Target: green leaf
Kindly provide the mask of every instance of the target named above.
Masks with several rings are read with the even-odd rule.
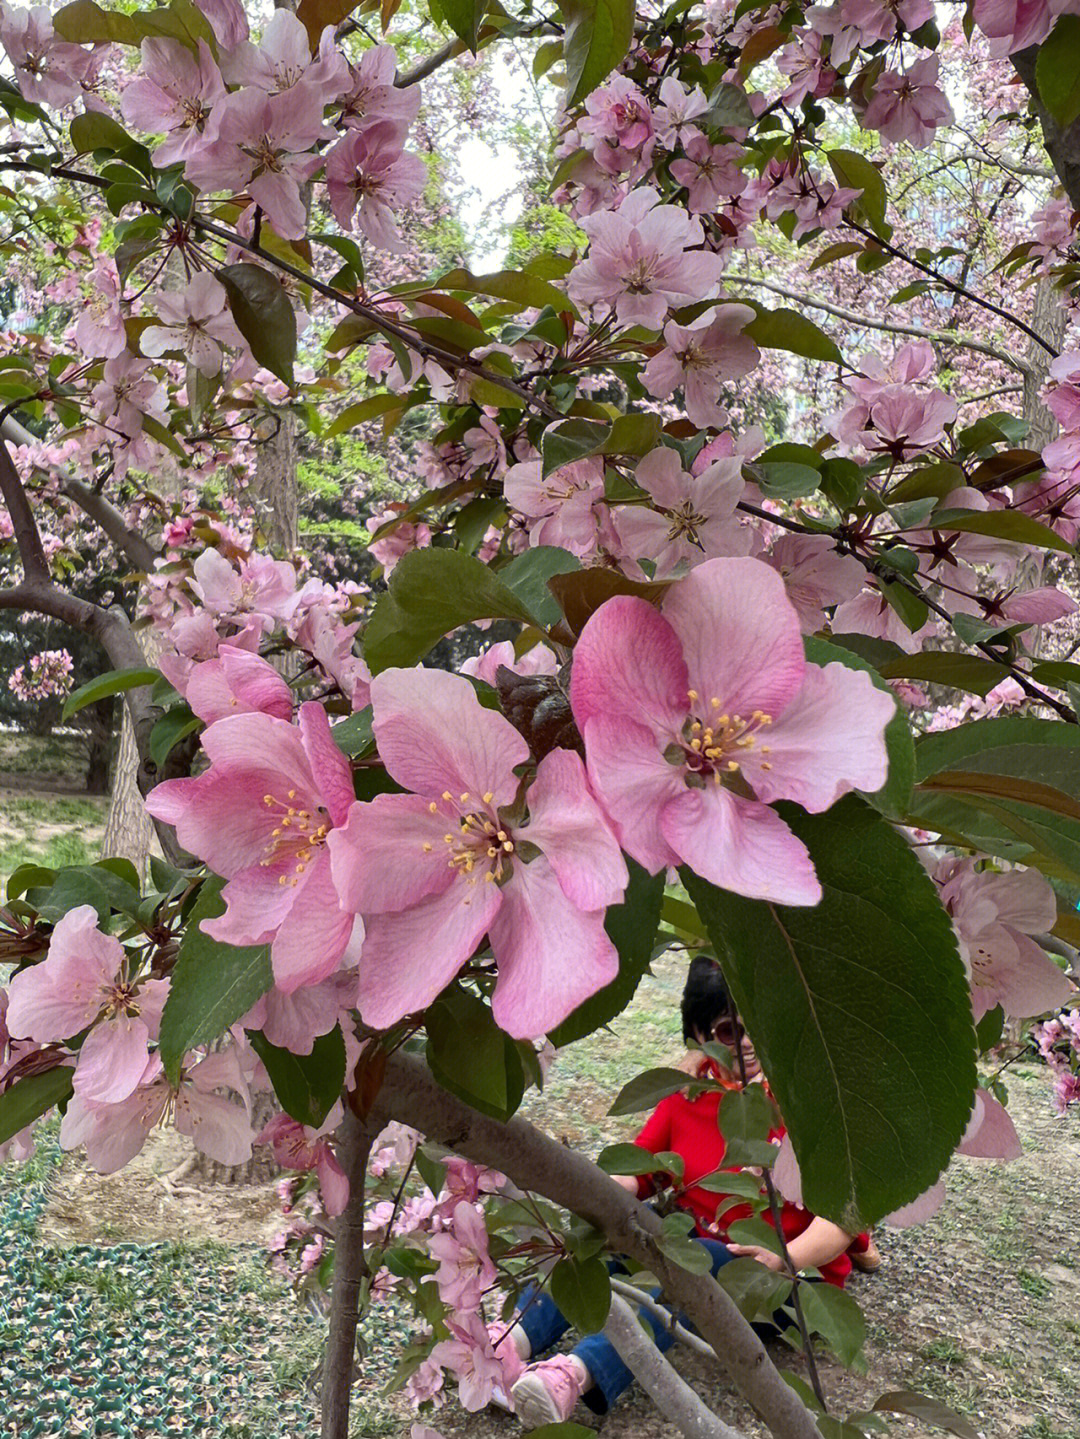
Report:
[[[860,189],[862,194],[852,207],[860,209],[876,233],[883,238],[888,238],[891,229],[886,220],[888,197],[881,171],[866,156],[847,149],[838,149],[828,152],[827,158],[840,187]]]
[[[810,816],[790,804],[775,807],[811,854],[824,895],[816,907],[781,906],[720,891],[684,866],[680,873],[723,963],[725,976],[762,1062],[800,1163],[806,1207],[856,1233],[912,1200],[938,1179],[968,1122],[976,1083],[974,1037],[967,982],[953,930],[933,884],[906,841],[861,800],[850,795],[825,814]]]
[[[426,1057],[434,1076],[442,1086],[485,1114],[505,1121],[517,1111],[524,1093],[524,1074],[519,1053],[513,1040],[496,1025],[489,1006],[470,991],[455,983],[446,989],[428,1010],[426,1018],[427,1040]]]
[[[742,1090],[737,1090],[725,1095],[718,1113],[718,1126],[725,1139],[724,1164],[735,1166],[769,1166],[775,1160],[776,1150],[769,1140],[769,1133],[778,1127],[778,1116],[774,1105],[761,1085],[752,1085]]]
[[[784,461],[780,462],[758,462],[754,467],[754,473],[763,492],[773,498],[787,500],[804,497],[815,492],[821,483],[820,470],[801,463]]]
[[[476,276],[462,267],[445,272],[430,288],[438,290],[457,290],[490,296],[519,304],[524,308],[542,309],[547,305],[557,312],[577,313],[576,309],[563,291],[539,276],[520,271],[506,270]]]
[[[115,876],[94,866],[75,866],[60,870],[50,888],[44,891],[27,890],[28,901],[34,904],[41,917],[54,924],[73,909],[83,905],[92,905],[101,921],[107,920],[114,907],[113,893],[117,890],[124,903],[124,912],[130,913],[132,902],[137,909],[139,895],[127,893],[128,888]]]
[[[634,1113],[653,1108],[663,1099],[691,1086],[693,1082],[685,1072],[669,1067],[658,1067],[640,1073],[623,1086],[608,1112],[612,1116]]]
[[[296,318],[286,291],[274,275],[257,264],[242,263],[222,267],[215,273],[227,291],[231,313],[241,333],[248,342],[255,360],[289,386],[293,384],[293,368],[297,344]]]
[[[551,1273],[549,1284],[552,1299],[565,1317],[581,1334],[596,1334],[602,1329],[607,1319],[611,1300],[610,1278],[606,1265],[599,1257],[580,1261],[571,1256],[558,1261]]]
[[[1018,511],[1006,510],[981,512],[958,509],[947,509],[934,512],[930,522],[934,529],[975,533],[1046,549],[1054,549],[1070,554],[1074,554],[1074,546],[1051,528]]]
[[[189,734],[202,726],[202,720],[193,714],[185,703],[169,710],[156,721],[150,733],[148,744],[151,759],[160,768],[176,745]]]
[[[879,1397],[872,1406],[873,1411],[894,1412],[904,1414],[945,1430],[964,1439],[979,1439],[978,1430],[947,1406],[937,1400],[913,1391],[901,1390],[887,1392]]]
[[[533,617],[533,622],[544,627],[554,625],[561,618],[561,610],[547,582],[554,576],[578,572],[582,568],[580,560],[565,549],[549,546],[535,546],[515,557],[498,571],[498,579],[518,597]]]
[[[914,744],[906,712],[874,665],[854,650],[807,635],[804,644],[808,660],[819,665],[837,662],[869,674],[875,685],[893,698],[896,708],[895,715],[886,727],[885,736],[889,762],[889,772],[885,785],[876,794],[865,796],[873,806],[892,819],[902,818],[910,804],[915,770]]]
[[[112,670],[96,677],[68,695],[63,705],[62,718],[66,719],[88,705],[130,689],[152,684],[161,678],[159,671],[148,667],[134,667],[117,670]]]
[[[430,548],[406,553],[394,568],[387,591],[377,602],[364,635],[364,654],[373,675],[390,666],[413,666],[425,656],[438,640],[460,625],[478,619],[503,618],[534,625],[538,621],[526,604],[484,562],[456,550]]]
[[[530,1439],[594,1439],[595,1430],[571,1421],[545,1425],[537,1429],[530,1431]]]
[[[803,357],[830,363],[842,363],[843,356],[836,344],[818,326],[796,311],[789,309],[767,310],[754,306],[760,313],[742,332],[764,348],[782,349]]]
[[[946,651],[925,651],[892,660],[881,668],[883,677],[915,679],[949,686],[983,696],[1009,675],[1009,669],[984,657]]]
[[[75,0],[55,13],[53,20],[53,27],[58,37],[73,43],[114,43],[137,46],[141,41],[131,16],[117,11],[106,11],[91,0]]]
[[[346,407],[327,428],[322,437],[329,440],[352,429],[357,425],[378,417],[400,407],[402,403],[402,396],[386,393],[380,393],[366,398]]]
[[[542,473],[545,477],[558,468],[595,454],[599,451],[611,435],[612,424],[602,421],[574,417],[549,426],[544,432],[541,441],[542,463]]]
[[[799,1286],[799,1296],[808,1327],[823,1336],[842,1363],[850,1367],[857,1362],[866,1338],[866,1321],[861,1309],[854,1298],[835,1285],[827,1283],[806,1283]]]
[[[200,928],[202,920],[219,917],[226,910],[221,894],[225,881],[214,875],[205,882],[190,913],[171,978],[170,991],[163,1010],[160,1033],[160,1054],[167,1078],[175,1085],[179,1080],[181,1062],[188,1049],[214,1041],[247,1012],[274,984],[268,945],[239,948],[212,938]]]
[[[1080,115],[1080,66],[1077,62],[1080,55],[1080,16],[1067,14],[1059,17],[1049,37],[1039,48],[1036,60],[1036,82],[1040,98],[1059,126],[1067,129]]]
[[[440,10],[446,22],[458,37],[475,54],[477,50],[478,31],[486,9],[486,0],[438,0]]]
[[[630,1143],[621,1143],[606,1147],[596,1159],[597,1166],[606,1173],[612,1175],[640,1175],[658,1172],[662,1167],[652,1153],[638,1145]]]
[[[616,978],[583,1003],[549,1034],[557,1049],[582,1038],[611,1021],[627,1007],[648,967],[656,937],[664,888],[664,874],[650,875],[632,859],[625,857],[630,875],[629,883],[622,904],[608,907],[604,926],[619,955],[619,973]]]
[[[708,109],[701,118],[706,126],[730,129],[747,129],[753,125],[755,116],[744,89],[740,86],[730,83],[722,83],[710,97]]]
[[[310,1055],[297,1055],[271,1044],[260,1031],[248,1031],[249,1040],[266,1067],[277,1098],[285,1112],[300,1123],[316,1128],[320,1127],[341,1094],[345,1079],[346,1053],[340,1025],[335,1027],[331,1032],[316,1039]]]
[[[118,122],[106,114],[95,110],[78,115],[71,120],[70,131],[72,145],[77,155],[103,149],[118,150],[132,143],[132,139]]]
[[[370,705],[332,726],[331,735],[335,743],[342,752],[351,758],[361,754],[373,747],[372,710]]]
[[[5,1143],[26,1126],[69,1098],[72,1092],[72,1068],[65,1065],[23,1078],[12,1084],[0,1094],[0,1145]]]
[[[751,1322],[770,1319],[776,1310],[790,1297],[793,1281],[789,1278],[771,1270],[752,1258],[741,1257],[721,1266],[716,1276],[717,1281],[728,1293],[745,1318]]]
[[[558,7],[565,22],[564,53],[567,78],[565,104],[567,108],[574,106],[597,88],[626,55],[632,40],[635,11],[633,0],[560,0]]]
[[[657,1246],[669,1260],[692,1273],[703,1274],[710,1272],[712,1265],[711,1255],[704,1245],[687,1236],[679,1234],[662,1234],[656,1237]]]

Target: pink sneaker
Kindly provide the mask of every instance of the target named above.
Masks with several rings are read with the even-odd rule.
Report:
[[[579,1364],[567,1355],[560,1355],[528,1366],[510,1390],[516,1413],[525,1428],[531,1430],[545,1425],[567,1421],[586,1386],[580,1375]]]
[[[493,1390],[490,1403],[509,1413],[515,1413],[514,1405],[509,1396],[510,1389],[524,1373],[525,1362],[517,1351],[510,1328],[506,1324],[492,1323],[487,1326],[488,1337],[496,1357],[500,1362],[502,1377]]]

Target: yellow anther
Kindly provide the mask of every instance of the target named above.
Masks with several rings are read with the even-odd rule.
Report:
[[[498,847],[493,846],[489,846],[486,852],[489,858],[495,858],[499,853]]]
[[[284,875],[280,875],[278,880],[279,886],[285,886],[288,882],[288,877]]]
[[[489,791],[482,796],[484,804],[490,804],[493,802],[494,796],[493,792]]]
[[[695,737],[690,743],[691,748],[696,752],[699,752],[702,748],[702,743],[701,739]]]
[[[770,762],[765,761],[761,763],[761,768],[766,771],[770,771],[773,767]]]
[[[437,801],[430,801],[428,808],[430,813],[433,814],[437,813],[438,809]]]
[[[771,746],[765,745],[760,746],[761,754],[767,754],[771,753]]]
[[[445,834],[443,838],[445,843],[449,844],[453,844],[455,837],[451,834]]]
[[[507,839],[502,845],[502,849],[507,852],[513,852],[513,843]]]
[[[697,691],[693,689],[689,689],[687,692],[689,699],[693,702],[698,701],[700,697]]]
[[[739,770],[739,762],[731,760],[726,763],[726,768],[729,772],[733,772]]]
[[[295,789],[290,789],[287,793],[287,798],[291,800],[296,798],[297,792]]]
[[[453,797],[449,791],[444,791],[442,795],[442,799],[448,802],[452,802]]]
[[[422,849],[424,853],[430,853],[433,849],[433,845],[429,842],[423,842]]]
[[[501,829],[497,831],[496,838],[501,842],[505,842],[508,840],[508,836],[505,830]]]
[[[714,710],[719,710],[721,706],[720,700],[716,697],[712,697],[710,700],[710,707]]]
[[[464,803],[468,801],[470,797],[469,792],[462,792],[459,797],[461,803]]]
[[[269,794],[263,795],[263,803],[271,807],[275,802],[273,796]]]

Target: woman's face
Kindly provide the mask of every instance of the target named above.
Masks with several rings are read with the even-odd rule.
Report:
[[[733,1059],[732,1067],[726,1070],[723,1064],[719,1066],[723,1077],[730,1081],[741,1081],[744,1070],[746,1080],[752,1080],[760,1074],[761,1067],[751,1040],[740,1021],[734,1020],[728,1015],[724,1015],[714,1025],[711,1038],[731,1050]],[[743,1062],[740,1067],[739,1054]]]

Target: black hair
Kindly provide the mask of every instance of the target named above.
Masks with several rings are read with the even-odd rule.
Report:
[[[692,959],[682,998],[681,1007],[684,1040],[689,1045],[698,1041],[699,1037],[710,1037],[717,1021],[732,1012],[732,1004],[724,976],[717,961],[710,956],[697,955]]]

